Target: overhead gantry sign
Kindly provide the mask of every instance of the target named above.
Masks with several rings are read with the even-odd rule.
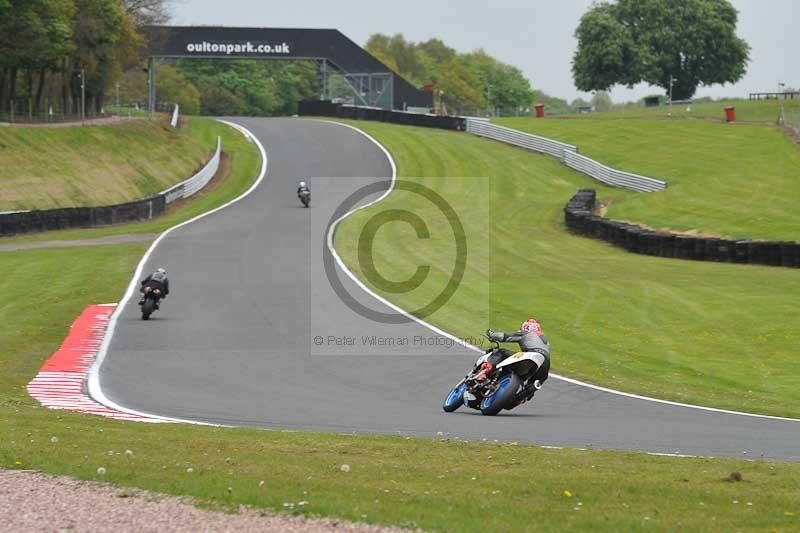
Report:
[[[150,65],[150,106],[155,106],[155,58],[213,58],[218,59],[311,60],[317,62],[320,72],[322,91],[321,98],[329,97],[331,74],[335,74],[351,88],[353,103],[378,107],[401,109],[408,107],[432,107],[432,95],[413,86],[339,31],[331,29],[248,28],[193,26],[189,27],[167,26],[153,26],[148,28]]]

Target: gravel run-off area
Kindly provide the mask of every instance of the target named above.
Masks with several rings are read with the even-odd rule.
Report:
[[[402,530],[325,519],[309,518],[243,508],[236,514],[199,509],[193,505],[191,499],[152,493],[135,489],[116,487],[106,483],[81,481],[66,477],[57,477],[31,471],[0,470],[0,514],[3,530],[17,532],[42,531],[141,532],[185,531],[198,532],[204,531],[315,532],[397,532]]]

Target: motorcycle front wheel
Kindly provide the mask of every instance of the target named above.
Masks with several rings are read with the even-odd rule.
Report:
[[[512,403],[521,384],[520,378],[515,373],[511,372],[500,377],[497,387],[493,393],[483,398],[480,405],[480,409],[483,415],[489,416],[493,416],[497,414]]]
[[[463,395],[466,388],[466,382],[464,380],[452,389],[446,398],[443,405],[443,410],[446,412],[452,412],[458,409],[464,402]]]

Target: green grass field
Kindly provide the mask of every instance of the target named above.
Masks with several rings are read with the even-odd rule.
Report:
[[[162,121],[134,120],[113,125],[74,127],[0,127],[0,185],[4,193],[0,197],[0,211],[107,205],[140,199],[157,192],[192,175],[207,159],[215,143],[202,143],[196,136],[188,135],[182,130],[172,128]]]
[[[498,124],[578,145],[581,153],[611,167],[665,180],[670,185],[665,191],[649,194],[629,194],[616,190],[605,192],[602,197],[613,200],[607,215],[611,218],[638,222],[654,227],[683,231],[696,230],[704,233],[728,237],[783,240],[800,240],[800,212],[794,207],[800,195],[800,150],[776,127],[767,125],[739,124],[731,125],[699,120],[617,120],[611,114],[597,113],[590,118],[572,119],[498,119]]]
[[[0,415],[0,467],[36,470],[197,498],[201,506],[230,509],[242,504],[281,511],[445,531],[564,531],[595,531],[599,527],[623,531],[716,529],[744,531],[785,530],[800,527],[800,465],[726,459],[655,457],[636,453],[545,449],[511,444],[446,441],[413,438],[339,435],[123,422],[41,408],[25,391],[26,384],[63,339],[71,322],[86,305],[118,300],[146,245],[134,244],[0,253]],[[483,156],[481,167],[466,159],[485,152],[479,144],[467,151],[456,137],[428,130],[385,126],[381,137],[395,136],[394,150],[402,169],[414,163],[413,150],[422,150],[421,165],[438,152],[442,142],[454,145],[445,157],[430,162],[445,170],[463,162],[462,170],[482,170],[496,164],[494,153]],[[254,147],[244,142],[232,155],[235,165],[228,180],[233,189],[216,188],[205,201],[208,208],[245,189],[257,175],[258,157]],[[570,185],[571,175],[548,174],[554,190]],[[429,152],[421,140],[426,132],[434,134]],[[734,470],[743,474],[743,482],[727,481]],[[464,497],[467,491],[480,495],[480,500]],[[198,209],[192,203],[182,209]]]
[[[437,326],[461,336],[477,336],[489,326],[506,331],[517,329],[521,321],[532,314],[541,320],[554,346],[553,371],[604,386],[678,401],[783,416],[800,417],[800,388],[796,387],[800,369],[800,332],[792,320],[800,287],[800,270],[676,260],[630,254],[601,242],[571,235],[564,230],[562,208],[577,188],[596,186],[601,197],[613,195],[629,198],[635,195],[598,186],[554,159],[462,133],[360,122],[356,125],[378,138],[394,155],[401,176],[435,189],[458,211],[479,211],[488,204],[492,226],[487,227],[482,216],[463,219],[469,242],[478,253],[469,256],[467,274],[472,283],[462,286],[444,308],[428,318]],[[405,223],[384,226],[374,244],[376,269],[389,279],[400,280],[410,277],[417,265],[432,265],[430,280],[411,293],[393,294],[373,289],[407,309],[417,309],[443,288],[452,270],[454,244],[446,239],[421,240]],[[345,220],[337,231],[336,244],[346,262],[364,279],[357,260],[359,233],[366,219],[382,209],[411,208],[425,217],[433,209],[424,199],[396,192],[384,201]],[[487,197],[475,181],[453,178],[488,175],[492,193]],[[489,308],[491,317],[487,324],[482,310]],[[489,245],[491,257],[481,253]]]
[[[748,122],[758,122],[775,124],[779,115],[781,101],[773,100],[761,100],[757,101],[741,100],[724,100],[715,102],[704,102],[692,104],[672,105],[672,118],[682,118],[705,119],[721,121],[725,120],[725,108],[730,106],[734,107],[737,121]],[[669,119],[670,106],[648,107],[617,108],[607,111],[584,114],[560,115],[564,118],[592,119],[599,118],[615,118],[635,119],[639,118],[656,119]],[[800,113],[800,98],[782,100],[787,115]]]

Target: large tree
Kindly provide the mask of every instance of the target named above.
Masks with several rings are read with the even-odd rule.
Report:
[[[71,20],[74,9],[72,0],[20,0],[6,1],[0,0],[0,109],[8,109],[16,96],[18,72],[23,72],[28,95],[29,111],[34,97],[34,74],[38,79],[35,99],[38,107],[44,84],[45,75],[48,70],[56,70],[60,68],[62,59],[72,48],[71,39],[72,35]]]
[[[139,26],[163,24],[169,21],[171,16],[169,8],[169,0],[123,0],[122,3],[127,12],[131,14],[134,23]]]
[[[617,84],[632,86],[640,81],[662,87],[668,93],[672,76],[674,99],[691,98],[698,86],[739,81],[744,74],[749,56],[749,45],[736,35],[738,13],[727,0],[620,0],[616,3],[596,3],[581,19],[575,33],[578,43],[572,69],[576,87],[583,91],[606,90]]]
[[[444,91],[444,99],[450,111],[462,110],[469,113],[486,106],[493,108],[514,108],[530,106],[533,98],[530,83],[519,69],[501,62],[480,49],[470,53],[459,53],[439,39],[434,38],[416,43],[407,41],[401,34],[390,36],[374,33],[367,42],[365,48],[388,67],[418,87],[431,83],[435,86],[437,97],[440,91]]]

